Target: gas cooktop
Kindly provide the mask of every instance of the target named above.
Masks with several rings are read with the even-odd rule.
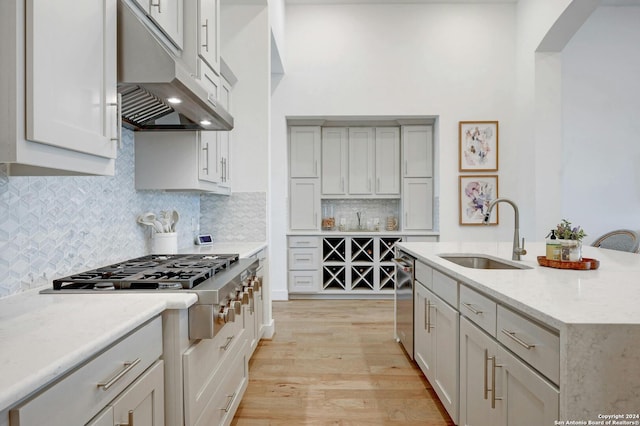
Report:
[[[53,290],[99,290],[192,289],[215,275],[227,269],[239,260],[239,254],[218,254],[214,255],[184,254],[154,254],[133,259],[53,280]]]

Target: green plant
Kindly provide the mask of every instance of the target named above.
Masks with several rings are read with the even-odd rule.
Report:
[[[580,241],[587,235],[581,227],[579,226],[572,227],[570,222],[566,219],[562,219],[561,223],[557,225],[556,236],[560,239],[565,239],[576,240]]]

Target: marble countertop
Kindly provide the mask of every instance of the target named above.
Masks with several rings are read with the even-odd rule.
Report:
[[[490,243],[445,242],[433,243],[410,243],[399,243],[397,247],[404,249],[431,266],[444,272],[459,281],[464,282],[482,292],[558,329],[570,324],[640,324],[640,310],[637,305],[640,300],[640,255],[583,246],[583,257],[599,259],[600,263],[598,270],[566,270],[539,266],[536,257],[545,253],[545,243],[527,243],[528,254],[522,257],[521,263],[532,268],[524,270],[482,270],[466,268],[440,258],[437,254],[456,253],[474,253],[485,254],[511,260],[512,242]]]
[[[90,294],[38,294],[44,287],[0,299],[0,412],[14,405],[35,391],[47,385],[150,319],[160,314],[166,309],[185,309],[197,301],[197,296],[191,293],[153,294],[103,294],[99,296]]]

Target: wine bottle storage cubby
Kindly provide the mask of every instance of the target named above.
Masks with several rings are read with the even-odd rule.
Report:
[[[331,265],[329,266],[323,266],[323,289],[328,290],[345,290],[346,280],[346,270],[345,266],[335,265]]]
[[[379,238],[379,256],[380,262],[390,262],[394,259],[395,255],[395,244],[402,241],[401,236],[396,238]]]
[[[323,262],[345,262],[346,258],[346,240],[343,238],[323,238]]]
[[[394,290],[395,284],[395,266],[389,265],[384,266],[380,266],[379,273],[379,290]]]
[[[351,267],[351,290],[375,290],[374,269],[373,265],[357,265]]]
[[[351,238],[351,260],[358,262],[374,262],[374,238]]]

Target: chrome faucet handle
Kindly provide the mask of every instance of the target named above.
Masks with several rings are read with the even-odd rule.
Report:
[[[522,241],[522,245],[516,249],[517,253],[517,254],[522,255],[526,255],[527,253],[526,249],[524,248],[525,244],[525,239],[523,236]]]

